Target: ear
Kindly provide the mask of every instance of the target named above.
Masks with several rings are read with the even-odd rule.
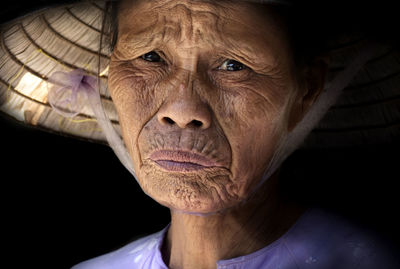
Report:
[[[300,75],[298,93],[296,99],[293,103],[291,111],[289,115],[288,130],[289,132],[293,130],[295,126],[299,123],[311,107],[313,105],[324,88],[327,73],[330,60],[328,56],[322,56],[315,59],[309,64],[304,69]]]

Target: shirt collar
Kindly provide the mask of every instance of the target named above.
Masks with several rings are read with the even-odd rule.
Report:
[[[284,235],[275,241],[265,247],[247,255],[236,257],[231,259],[223,260],[219,260],[217,263],[217,269],[222,268],[226,269],[235,268],[251,268],[250,263],[254,263],[258,260],[264,260],[266,256],[268,256],[281,244],[284,237],[291,229],[290,229]],[[170,224],[169,224],[161,231],[160,231],[156,247],[155,259],[159,265],[163,269],[168,269],[168,267],[165,263],[162,257],[162,247],[166,239],[167,234]]]

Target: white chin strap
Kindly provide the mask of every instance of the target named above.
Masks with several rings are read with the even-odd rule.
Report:
[[[77,69],[70,72],[56,72],[51,75],[48,80],[48,100],[54,111],[65,117],[71,118],[77,115],[82,111],[83,107],[89,104],[96,118],[98,124],[105,136],[109,145],[113,150],[121,162],[136,179],[136,175],[133,167],[133,163],[123,141],[114,128],[110,120],[104,110],[101,100],[100,93],[98,89],[99,78],[87,75],[83,70]]]
[[[88,99],[94,114],[95,114],[98,124],[102,130],[105,135],[109,145],[117,156],[121,162],[125,167],[133,176],[137,180],[136,174],[134,170],[133,163],[128,151],[123,141],[112,125],[110,120],[104,111],[99,92],[97,91],[90,91],[88,95]]]
[[[342,91],[351,81],[354,77],[366,63],[369,60],[384,48],[375,44],[368,43],[362,48],[354,58],[354,60],[327,85],[316,101],[300,122],[296,126],[292,131],[282,138],[276,149],[268,167],[265,172],[260,182],[255,189],[255,191],[282,165],[283,161],[299,147],[312,130],[324,116],[331,106],[335,104]]]

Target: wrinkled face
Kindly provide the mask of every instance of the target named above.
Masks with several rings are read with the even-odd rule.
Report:
[[[280,24],[267,7],[243,2],[229,1],[191,1],[177,0],[137,1],[127,0],[122,3],[119,13],[118,28],[118,40],[111,59],[109,78],[109,89],[118,112],[124,140],[130,153],[142,189],[158,202],[173,209],[198,213],[216,212],[236,205],[247,197],[258,182],[269,163],[279,139],[288,131],[291,111],[298,92],[292,71],[293,65],[287,39]]]

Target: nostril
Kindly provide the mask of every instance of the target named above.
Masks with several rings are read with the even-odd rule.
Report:
[[[170,125],[173,125],[175,123],[172,119],[168,117],[164,117],[163,120],[164,122]]]
[[[204,124],[200,121],[196,120],[192,120],[192,122],[191,122],[194,127],[200,127]]]
[[[164,125],[168,126],[172,126],[176,125],[181,128],[195,128],[195,129],[199,128],[203,128],[206,126],[203,121],[199,120],[194,120],[194,119],[190,121],[188,120],[182,120],[180,121],[178,117],[177,121],[170,117],[165,116],[163,117],[159,117],[159,122]]]

